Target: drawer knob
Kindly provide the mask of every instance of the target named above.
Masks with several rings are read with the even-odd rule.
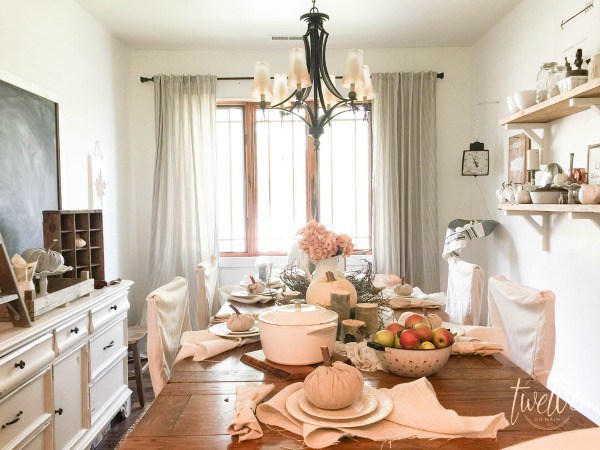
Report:
[[[110,341],[110,343],[106,346],[103,347],[103,350],[105,350],[114,346],[114,341]]]
[[[26,364],[22,359],[19,363],[15,363],[15,368],[17,368],[24,369],[26,365]]]
[[[15,419],[4,424],[3,424],[1,428],[3,429],[10,425],[17,423],[20,419],[23,413],[23,411],[19,411],[16,415]]]
[[[79,332],[79,328],[77,327],[75,327],[69,331],[72,333],[78,334]]]
[[[117,308],[117,305],[113,305],[109,308],[112,310],[115,310],[116,312]]]
[[[60,409],[55,410],[55,414],[62,415],[63,411],[63,408],[58,408]]]

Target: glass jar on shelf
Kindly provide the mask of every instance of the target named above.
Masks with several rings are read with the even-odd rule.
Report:
[[[544,101],[548,98],[550,98],[550,94],[551,90],[555,88],[557,82],[556,78],[557,70],[556,71],[557,63],[555,62],[548,62],[541,65],[537,76],[536,89],[536,101],[539,103]]]

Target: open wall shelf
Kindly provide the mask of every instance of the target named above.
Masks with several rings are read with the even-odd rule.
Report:
[[[594,79],[570,91],[564,93],[507,117],[500,120],[499,124],[503,126],[511,124],[529,124],[548,123],[561,118],[592,108],[598,110],[598,105],[600,105],[600,79]]]
[[[520,216],[542,237],[542,249],[549,252],[550,223],[550,214],[567,214],[569,219],[583,219],[592,221],[600,230],[600,205],[557,204],[514,204],[504,203],[498,205],[498,209],[503,211],[506,216]]]

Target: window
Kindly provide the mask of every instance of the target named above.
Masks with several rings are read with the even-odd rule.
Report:
[[[250,256],[264,254],[286,254],[296,237],[296,233],[312,216],[312,211],[318,208],[321,222],[336,232],[350,234],[359,253],[371,250],[371,145],[370,126],[361,113],[345,113],[335,119],[322,136],[319,160],[320,203],[315,205],[314,185],[316,172],[316,153],[304,122],[295,116],[274,110],[261,111],[255,103],[219,104],[217,114],[218,215],[220,249],[224,256]]]

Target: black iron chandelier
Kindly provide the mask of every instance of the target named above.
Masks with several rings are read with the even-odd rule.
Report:
[[[363,51],[359,49],[348,50],[345,72],[342,81],[342,86],[349,89],[348,98],[344,97],[335,86],[335,78],[329,76],[325,57],[327,41],[330,34],[324,29],[324,22],[329,19],[329,15],[319,12],[315,5],[316,0],[312,0],[313,5],[308,14],[302,15],[300,19],[308,23],[308,31],[303,35],[304,48],[292,48],[290,55],[290,67],[288,75],[280,73],[274,74],[274,86],[271,86],[270,65],[265,61],[258,61],[255,66],[255,72],[251,98],[261,99],[259,104],[262,110],[269,109],[280,110],[285,113],[294,115],[299,118],[307,125],[310,135],[314,140],[315,149],[319,150],[319,140],[324,132],[324,127],[334,118],[340,114],[351,111],[355,112],[361,107],[367,114],[369,110],[368,101],[375,97],[368,66],[363,65]],[[298,110],[302,108],[306,109],[306,114],[301,114]],[[289,88],[295,89],[290,95]]]

